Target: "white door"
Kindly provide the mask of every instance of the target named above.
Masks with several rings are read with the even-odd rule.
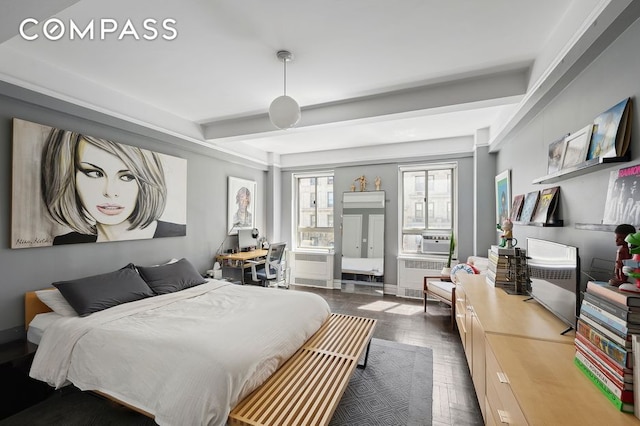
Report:
[[[343,215],[343,227],[342,252],[344,257],[355,258],[361,258],[362,230],[362,222],[363,220],[362,215],[356,214],[354,215]]]
[[[383,258],[384,254],[384,214],[373,214],[369,216],[368,239],[368,243],[367,258]]]

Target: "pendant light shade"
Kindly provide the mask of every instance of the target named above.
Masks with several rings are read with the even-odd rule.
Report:
[[[294,127],[297,124],[301,117],[301,113],[299,105],[294,99],[289,96],[283,95],[274,99],[271,104],[269,110],[269,116],[272,123],[279,129],[286,129]]]
[[[279,129],[288,129],[293,127],[297,124],[301,117],[301,113],[299,105],[292,97],[286,95],[286,63],[292,60],[293,56],[289,51],[277,51],[277,58],[283,62],[284,66],[284,95],[280,96],[273,100],[269,108],[269,116],[272,123]]]

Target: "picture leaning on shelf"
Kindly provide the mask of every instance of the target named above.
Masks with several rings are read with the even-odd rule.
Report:
[[[609,181],[603,216],[602,224],[614,225],[622,223],[627,223],[637,227],[640,225],[640,164],[624,168],[610,172]]]
[[[560,186],[548,188],[541,191],[535,212],[532,217],[531,222],[545,224],[557,223],[559,219],[559,208]]]
[[[632,102],[631,98],[626,98],[612,107],[602,113],[595,118],[593,132],[588,151],[587,160],[598,158],[617,157],[621,157],[625,155],[629,145],[632,122]]]
[[[553,183],[563,179],[577,176],[594,171],[611,163],[629,161],[631,157],[630,140],[632,126],[633,106],[631,98],[627,98],[597,116],[592,123],[575,132],[553,141],[549,144],[548,153],[547,175],[533,180],[533,184]]]

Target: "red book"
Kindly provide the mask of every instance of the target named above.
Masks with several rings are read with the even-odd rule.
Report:
[[[616,386],[615,383],[610,380],[607,375],[602,372],[594,363],[592,356],[585,352],[580,347],[576,346],[576,356],[583,364],[589,368],[589,369],[612,393],[623,402],[626,403],[634,404],[634,395],[632,390],[623,390]]]
[[[624,388],[624,384],[625,380],[630,383],[632,382],[633,378],[632,370],[628,369],[624,369],[618,364],[609,358],[601,351],[583,336],[579,334],[576,334],[576,346],[579,347],[593,355],[597,364],[601,366],[601,370],[606,369],[611,372],[612,376],[610,379],[616,382],[619,387]]]

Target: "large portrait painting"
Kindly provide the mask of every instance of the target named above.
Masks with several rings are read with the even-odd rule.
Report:
[[[228,223],[229,235],[233,235],[237,234],[238,229],[248,229],[255,228],[255,211],[256,189],[256,182],[248,180],[229,176],[228,181]]]
[[[187,160],[67,130],[52,127],[13,118],[12,208],[11,248],[39,247],[65,244],[145,239],[186,235],[186,194]]]

